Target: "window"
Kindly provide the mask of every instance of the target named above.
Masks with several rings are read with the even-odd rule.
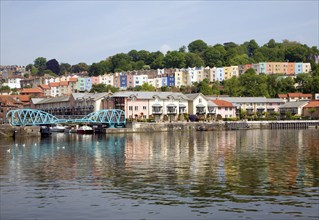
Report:
[[[199,103],[202,103],[202,99],[200,97],[199,99]]]
[[[135,106],[134,110],[137,111],[138,110],[138,106]]]
[[[133,110],[133,106],[129,106],[129,110],[132,111]]]
[[[228,111],[228,107],[225,107],[225,110]]]
[[[146,110],[146,106],[143,106],[143,110]]]

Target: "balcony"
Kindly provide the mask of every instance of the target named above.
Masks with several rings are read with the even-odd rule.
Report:
[[[204,105],[202,104],[198,104],[196,107],[196,114],[201,115],[206,114],[206,110]]]
[[[152,107],[152,114],[155,115],[161,115],[163,113],[162,106],[159,104],[154,104]]]

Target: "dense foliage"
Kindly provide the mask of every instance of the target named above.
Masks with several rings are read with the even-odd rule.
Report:
[[[315,58],[319,56],[319,51],[317,47],[308,47],[307,45],[292,41],[285,40],[281,43],[276,42],[272,39],[267,43],[261,46],[259,46],[254,39],[240,44],[230,42],[222,44],[209,45],[202,40],[196,40],[174,51],[169,51],[165,54],[159,51],[155,52],[151,52],[144,50],[132,50],[127,53],[119,53],[98,62],[95,62],[90,65],[82,62],[74,65],[63,63],[59,64],[55,59],[47,61],[46,58],[40,57],[36,58],[33,64],[27,65],[27,70],[30,70],[33,75],[37,74],[42,75],[46,73],[59,75],[71,73],[79,73],[87,70],[90,76],[94,76],[123,71],[165,68],[183,68],[204,66],[217,67],[237,65],[264,62],[310,62],[313,70],[311,74],[299,74],[295,80],[289,77],[285,77],[278,75],[257,75],[250,70],[246,73],[237,78],[232,78],[223,82],[221,86],[219,83],[211,84],[207,81],[205,81],[177,89],[163,87],[161,91],[174,90],[178,90],[188,92],[201,92],[207,95],[220,93],[235,96],[261,96],[274,97],[279,93],[284,93],[297,91],[309,93],[319,92],[319,69],[318,64],[315,64]],[[146,86],[140,86],[134,90],[145,90],[152,91],[156,88],[150,88]],[[298,83],[297,88],[294,83]],[[224,86],[224,90],[220,89]]]

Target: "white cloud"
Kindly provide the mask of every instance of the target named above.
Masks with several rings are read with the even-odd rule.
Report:
[[[169,51],[172,51],[173,50],[170,45],[166,44],[164,44],[160,47],[160,51],[164,54],[165,54]]]

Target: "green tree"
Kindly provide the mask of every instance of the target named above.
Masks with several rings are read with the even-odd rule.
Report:
[[[0,88],[0,92],[9,91],[11,90],[9,86],[5,85],[6,86],[1,86]]]
[[[59,75],[60,75],[60,66],[57,60],[56,59],[52,59],[46,62],[46,68],[47,70],[51,70],[54,74]]]
[[[111,57],[110,59],[112,66],[111,72],[118,72],[132,70],[132,68],[131,61],[132,61],[130,56],[129,55],[124,53],[119,53],[121,54],[117,54]]]
[[[31,71],[33,66],[32,64],[28,64],[26,67],[26,71]]]
[[[223,66],[223,56],[219,50],[215,48],[211,47],[209,47],[204,51],[203,58],[205,62],[205,66],[214,67],[219,67]]]
[[[255,53],[255,52],[259,47],[259,46],[256,42],[255,40],[250,40],[249,42],[245,43],[243,43],[247,45],[247,53],[248,57],[253,57]]]
[[[97,92],[95,93],[109,92],[109,91],[113,93],[119,91],[119,88],[114,87],[110,85],[100,84],[93,84],[90,93],[94,93]]]
[[[212,95],[213,93],[212,87],[210,86],[209,81],[208,79],[205,79],[198,84],[198,88],[199,92],[203,94],[204,95]]]
[[[186,67],[201,67],[205,65],[205,64],[202,58],[197,54],[189,52],[190,53],[186,53],[185,58],[186,63]]]
[[[295,80],[298,85],[298,91],[302,92],[303,93],[310,93],[314,92],[313,86],[314,88],[313,79],[313,78],[311,74],[305,73],[301,73],[303,74],[298,74]]]
[[[57,76],[55,73],[48,69],[47,69],[43,71],[43,75],[49,75],[54,77],[58,77]]]
[[[317,111],[316,110],[315,108],[308,108],[308,112],[311,116],[311,120],[313,118],[313,114]]]
[[[267,89],[266,80],[266,76],[262,75],[256,75],[254,70],[252,69],[250,69],[245,72],[247,73],[242,74],[239,79],[241,90],[242,97],[243,96],[249,97],[249,96],[253,97],[264,96],[269,97],[269,95]]]
[[[168,52],[164,58],[164,64],[166,68],[185,68],[186,66],[185,54],[177,51],[171,51],[173,52]]]
[[[141,91],[156,91],[156,88],[152,85],[151,85],[148,83],[143,83],[143,85],[141,87]]]
[[[71,70],[72,66],[68,63],[61,63],[60,66],[60,70],[61,74],[66,74],[71,73]]]
[[[192,42],[188,45],[188,48],[189,52],[196,53],[200,53],[204,52],[207,48],[208,47],[207,43],[206,43],[202,40],[196,40]]]
[[[34,62],[34,68],[35,66],[38,70],[38,74],[43,74],[43,72],[46,68],[46,64],[47,62],[46,58],[42,57],[39,57],[35,59]]]
[[[233,77],[225,81],[224,84],[224,92],[230,96],[232,96],[237,97],[242,95],[242,90],[240,84],[239,78],[235,77]]]
[[[290,77],[280,77],[278,81],[277,82],[278,89],[278,93],[292,93],[296,91],[295,85],[293,84],[295,84],[294,80]]]
[[[75,65],[72,65],[71,70],[73,73],[78,73],[88,71],[89,67],[89,65],[85,64],[87,63],[81,62]]]

